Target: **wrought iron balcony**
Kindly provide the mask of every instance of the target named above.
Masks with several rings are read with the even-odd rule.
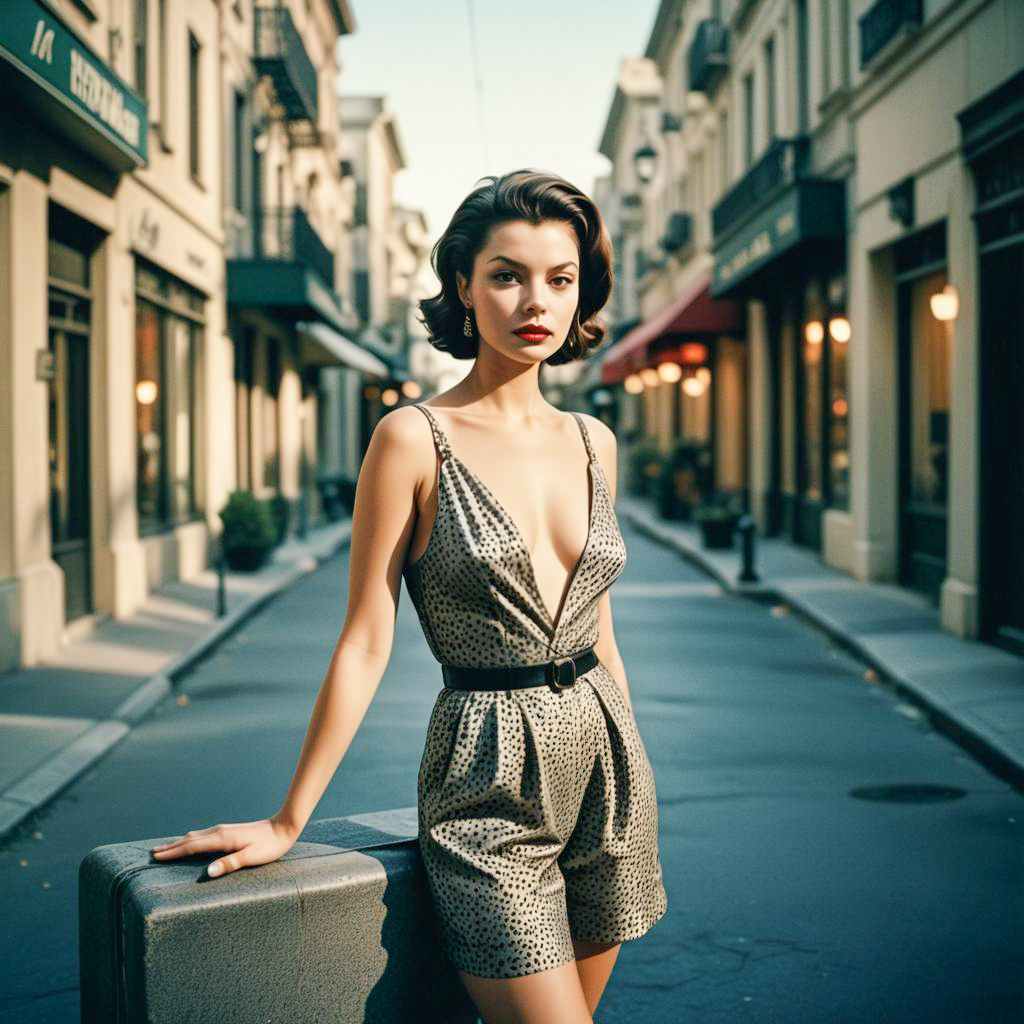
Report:
[[[669,215],[666,224],[666,230],[660,241],[662,248],[668,252],[676,252],[687,246],[692,240],[692,215],[688,212],[675,212]]]
[[[727,50],[728,40],[728,30],[718,18],[707,18],[699,22],[689,48],[687,57],[688,87],[691,91],[702,92],[709,92],[725,72],[728,64]]]
[[[776,139],[761,159],[723,197],[712,209],[712,226],[715,239],[719,238],[734,225],[744,221],[769,200],[782,192],[806,172],[809,154],[809,144],[806,136],[800,136],[790,139]]]
[[[858,20],[860,32],[860,65],[862,69],[896,37],[921,27],[923,15],[923,0],[878,0]]]
[[[256,6],[255,12],[254,66],[260,75],[269,75],[273,81],[278,100],[285,108],[287,121],[306,120],[315,123],[318,115],[317,73],[286,6],[268,7]]]
[[[330,290],[334,288],[334,257],[310,223],[304,211],[298,207],[269,207],[259,210],[246,229],[235,231],[229,239],[229,258],[234,261],[277,262],[298,264],[315,272]]]

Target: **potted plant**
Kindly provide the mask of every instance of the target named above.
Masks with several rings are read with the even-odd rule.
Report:
[[[275,546],[281,544],[287,534],[288,527],[291,517],[291,503],[284,495],[279,492],[269,499],[269,506],[274,527]]]
[[[715,496],[701,502],[694,511],[694,519],[699,524],[702,531],[704,547],[712,549],[731,549],[733,545],[733,538],[742,510],[735,496]]]
[[[631,493],[641,496],[652,496],[656,493],[657,483],[661,473],[660,461],[661,457],[656,443],[646,438],[631,447],[629,456],[630,488]]]
[[[230,494],[226,503],[219,513],[224,526],[221,541],[226,562],[233,570],[250,571],[261,568],[275,544],[276,531],[272,513],[267,503],[246,490],[236,490]]]

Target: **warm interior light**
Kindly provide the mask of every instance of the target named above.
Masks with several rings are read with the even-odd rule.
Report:
[[[696,377],[705,387],[710,386],[711,380],[711,372],[709,368],[703,366],[696,369],[695,374]]]
[[[849,320],[844,316],[839,315],[829,319],[828,326],[828,330],[831,337],[836,341],[840,343],[845,343],[849,341],[852,332]]]
[[[623,380],[623,388],[629,394],[638,394],[643,391],[644,385],[640,377],[636,374],[630,374]]]
[[[699,397],[705,393],[706,385],[695,375],[689,376],[683,380],[681,387],[685,395],[692,397]]]
[[[657,370],[660,379],[666,382],[673,383],[679,380],[682,375],[682,369],[679,364],[667,361],[659,364]]]
[[[657,370],[651,367],[647,367],[640,370],[639,375],[645,386],[649,387],[653,387],[657,386],[660,380]]]
[[[938,321],[951,321],[957,318],[959,305],[957,289],[951,284],[947,284],[942,291],[931,295],[929,301],[932,314]]]
[[[817,345],[821,343],[824,337],[824,326],[820,320],[811,320],[806,323],[804,329],[804,337],[807,343],[813,345]]]
[[[150,405],[157,399],[158,390],[156,382],[152,380],[143,380],[136,383],[136,398],[138,403],[144,405]]]
[[[396,405],[399,399],[399,394],[396,388],[387,388],[382,391],[380,398],[381,404],[385,406],[392,406]]]
[[[414,401],[421,397],[423,390],[419,382],[410,377],[401,383],[401,394],[406,398]]]

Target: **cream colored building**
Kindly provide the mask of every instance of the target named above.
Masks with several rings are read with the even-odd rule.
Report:
[[[675,210],[692,218],[693,252],[684,263],[656,266],[657,283],[637,285],[644,322],[604,357],[610,380],[658,364],[666,333],[686,324],[686,282],[710,272],[710,299],[743,304],[745,328],[734,351],[744,351],[745,397],[713,417],[721,431],[743,439],[745,499],[762,532],[820,552],[823,561],[859,579],[889,581],[932,597],[948,630],[1024,651],[1024,549],[1014,540],[1024,508],[1024,471],[1015,453],[1024,430],[1018,397],[1024,386],[1018,345],[1021,250],[1019,198],[1024,52],[1024,7],[1012,0],[666,0],[660,6],[645,56],[656,64],[663,85],[657,113],[669,131],[648,134],[655,169],[642,195],[644,246]],[[651,381],[639,393],[647,435],[664,436],[664,414],[657,412],[665,384]],[[627,150],[608,154],[616,165],[645,163]]]
[[[282,495],[315,518],[317,449],[328,398],[317,384],[318,366],[357,366],[368,376],[388,379],[388,367],[345,336],[357,323],[345,295],[350,267],[345,217],[354,197],[342,178],[335,79],[337,38],[355,28],[346,0],[296,0],[284,5],[206,0],[11,0],[0,23],[0,84],[6,97],[0,116],[0,669],[31,665],[102,618],[128,616],[154,586],[174,578],[186,579],[208,564],[223,502],[235,486]]]

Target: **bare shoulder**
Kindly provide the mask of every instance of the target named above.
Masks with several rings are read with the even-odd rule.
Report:
[[[412,479],[416,486],[429,475],[432,465],[433,442],[430,426],[422,412],[409,405],[397,408],[387,413],[375,424],[363,463],[381,467],[390,467],[391,471]]]
[[[585,424],[597,454],[603,465],[614,465],[617,448],[617,439],[615,433],[599,418],[591,414],[579,413]]]

